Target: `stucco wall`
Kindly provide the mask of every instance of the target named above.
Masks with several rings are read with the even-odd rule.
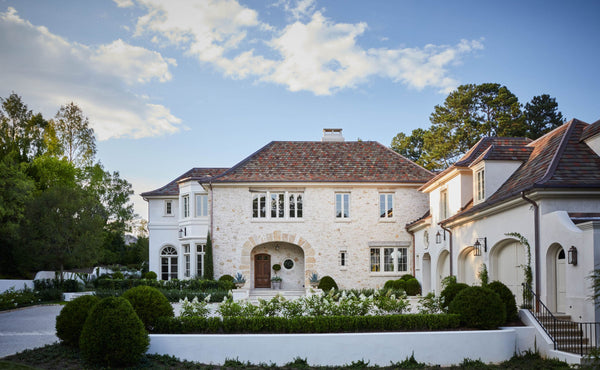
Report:
[[[333,277],[341,288],[379,287],[391,278],[402,275],[402,273],[371,273],[369,261],[369,242],[400,242],[407,246],[411,246],[411,235],[403,228],[406,223],[419,217],[426,211],[428,201],[427,195],[416,192],[416,188],[402,188],[390,186],[375,187],[355,186],[346,184],[335,186],[304,186],[304,215],[301,221],[282,220],[278,221],[252,219],[252,198],[248,187],[213,187],[214,214],[213,239],[215,261],[215,275],[240,271],[252,279],[252,271],[250,258],[243,260],[243,256],[256,246],[266,242],[283,241],[298,245],[304,249],[305,253],[307,273],[316,271],[319,276],[329,275]],[[335,218],[335,191],[347,191],[351,192],[350,220],[340,220]],[[384,192],[394,192],[394,216],[391,220],[379,218],[379,191]],[[340,248],[347,250],[348,264],[345,269],[340,268],[338,261]],[[412,253],[409,253],[409,272],[412,272]]]

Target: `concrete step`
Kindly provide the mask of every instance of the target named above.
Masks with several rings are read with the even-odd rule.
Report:
[[[279,290],[273,289],[266,289],[252,289],[249,293],[248,301],[256,303],[260,299],[265,300],[269,300],[277,295],[281,296],[287,300],[296,299],[305,295],[305,290],[287,290],[283,289]]]

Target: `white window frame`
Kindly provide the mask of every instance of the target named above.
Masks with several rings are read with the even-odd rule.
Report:
[[[252,220],[302,220],[304,215],[304,192],[292,191],[266,191],[264,192],[252,192],[251,211]]]
[[[477,193],[476,197],[477,201],[483,201],[485,198],[485,169],[482,169],[476,172],[476,193]]]
[[[351,192],[335,192],[334,196],[335,210],[334,208],[335,214],[335,218],[339,220],[340,219],[351,219],[351,212],[350,214],[351,207]]]
[[[409,272],[410,265],[409,260],[409,247],[383,246],[371,246],[369,249],[370,256],[369,261],[369,266],[371,274],[394,275],[401,275]]]
[[[167,216],[172,216],[174,215],[173,210],[173,201],[171,200],[165,200],[164,203],[164,215]]]
[[[440,191],[439,214],[440,220],[443,220],[449,217],[449,216],[448,193],[446,189],[444,189]]]
[[[184,261],[184,276],[185,278],[189,278],[191,277],[190,272],[191,263],[190,248],[190,244],[186,244],[181,247],[183,247]]]
[[[199,218],[202,217],[208,217],[208,194],[205,194],[199,193],[194,195],[195,201],[195,217]]]
[[[394,200],[394,193],[388,192],[380,192],[379,195],[379,214],[380,218],[385,219],[390,219],[394,217],[394,212],[393,208]]]
[[[348,253],[346,249],[343,249],[339,251],[338,258],[338,263],[340,267],[341,270],[343,270],[347,269],[348,263]]]
[[[175,247],[168,245],[161,248],[160,255],[160,276],[161,280],[170,280],[178,278],[178,253]],[[167,267],[167,271],[163,271],[165,266]],[[175,258],[175,262],[173,262],[173,258]],[[166,264],[164,263],[166,258]]]
[[[201,278],[204,276],[205,267],[204,260],[205,252],[205,248],[206,244],[201,243],[197,243],[195,244],[196,250],[196,277]]]
[[[182,217],[185,218],[189,218],[190,216],[190,208],[189,195],[185,194],[187,195],[182,196]]]

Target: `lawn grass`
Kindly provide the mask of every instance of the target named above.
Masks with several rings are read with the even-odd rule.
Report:
[[[80,355],[79,350],[62,344],[52,344],[38,349],[28,350],[6,357],[0,361],[0,369],[29,369],[33,368],[42,369],[101,369],[101,367],[84,362]],[[147,355],[142,358],[139,364],[131,369],[313,369],[305,359],[297,358],[282,367],[278,367],[272,364],[251,364],[242,362],[236,359],[227,360],[223,366],[214,366],[179,360],[171,356]],[[528,352],[497,365],[487,365],[478,360],[465,359],[461,364],[452,367],[448,369],[546,369],[551,370],[570,369],[569,364],[556,360],[544,360],[538,354]],[[366,368],[389,369],[440,369],[440,366],[429,366],[418,362],[412,357],[386,367],[371,366],[368,362],[360,361],[353,362],[344,366],[328,367],[314,367],[314,369],[362,369]]]

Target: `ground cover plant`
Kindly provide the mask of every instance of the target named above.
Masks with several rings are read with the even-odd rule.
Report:
[[[311,366],[308,360],[298,357],[283,366],[278,366],[266,363],[256,364],[241,361],[237,359],[229,359],[221,366],[211,365],[179,360],[171,356],[149,355],[143,355],[137,363],[131,365],[130,369],[266,369],[350,369],[360,365],[360,368],[374,368],[383,370],[400,369],[439,369],[439,366],[421,363],[410,357],[404,360],[381,367],[368,364],[364,361],[351,363],[339,366]],[[39,369],[64,369],[71,370],[84,368],[89,369],[101,369],[101,366],[92,364],[83,360],[80,351],[76,348],[58,344],[54,344],[32,350],[27,350],[17,354],[6,357],[0,361],[0,369],[17,369],[21,366],[29,366]],[[569,364],[556,360],[542,359],[537,353],[527,352],[520,355],[516,355],[509,360],[496,365],[486,364],[479,364],[478,369],[538,369],[559,370],[570,369]],[[448,369],[470,369],[476,360],[468,360],[454,366],[448,367]]]

